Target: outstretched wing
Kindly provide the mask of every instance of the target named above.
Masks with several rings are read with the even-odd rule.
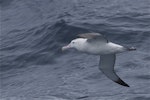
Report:
[[[89,39],[86,41],[88,42],[101,42],[108,43],[108,41],[104,36],[99,33],[87,33],[83,34],[79,34],[78,37],[85,38]]]
[[[129,85],[119,78],[119,76],[115,73],[114,68],[116,57],[116,55],[114,54],[110,54],[106,55],[101,55],[100,58],[99,68],[108,78],[117,83],[124,86],[129,87]]]

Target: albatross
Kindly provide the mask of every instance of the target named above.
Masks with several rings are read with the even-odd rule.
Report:
[[[126,51],[130,51],[137,50],[133,47],[130,48],[122,46],[118,44],[113,43],[109,41],[101,34],[99,33],[86,33],[84,34],[79,34],[78,36],[79,38],[73,40],[67,45],[62,47],[62,49],[63,51],[68,49],[73,48],[79,51],[86,53],[95,55],[99,55],[100,57],[99,65],[99,69],[110,79],[115,82],[123,86],[129,87],[129,85],[125,82],[115,73],[114,68],[116,58],[116,54],[119,53],[121,53]]]

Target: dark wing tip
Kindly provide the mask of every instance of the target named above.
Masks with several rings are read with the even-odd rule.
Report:
[[[119,79],[116,81],[115,82],[123,86],[130,87],[129,85],[122,80],[120,79]]]

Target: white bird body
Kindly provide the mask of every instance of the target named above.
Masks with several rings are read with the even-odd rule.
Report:
[[[80,41],[80,45],[78,45],[76,49],[79,51],[91,54],[97,55],[110,54],[114,53],[118,53],[126,51],[126,50],[127,49],[122,46],[111,42],[107,43],[99,43],[99,42],[92,44],[87,42],[87,39],[82,38],[78,38],[73,41]]]

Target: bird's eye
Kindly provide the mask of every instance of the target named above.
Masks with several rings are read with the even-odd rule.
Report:
[[[76,42],[71,42],[74,44]]]

